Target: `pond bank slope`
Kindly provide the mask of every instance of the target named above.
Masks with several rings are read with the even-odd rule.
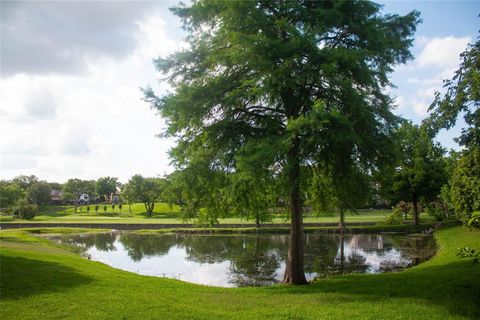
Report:
[[[480,249],[480,234],[460,227],[439,230],[435,234],[440,248],[436,257],[425,263],[404,272],[374,275],[350,275],[334,277],[301,287],[277,286],[258,288],[240,288],[234,289],[206,287],[168,279],[142,276],[114,269],[101,263],[85,260],[72,253],[33,236],[26,231],[13,230],[0,232],[0,262],[1,266],[0,289],[0,319],[235,319],[342,319],[347,318],[366,319],[453,319],[480,318],[480,263],[474,264],[471,259],[459,259],[456,255],[456,249],[465,246]]]

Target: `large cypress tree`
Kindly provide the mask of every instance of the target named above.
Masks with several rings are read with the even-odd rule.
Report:
[[[187,48],[166,58],[155,60],[157,69],[167,77],[173,89],[171,93],[159,97],[150,89],[145,89],[145,97],[167,121],[166,136],[177,138],[177,146],[170,152],[179,170],[202,164],[206,171],[237,172],[237,161],[256,161],[255,153],[261,153],[259,166],[277,176],[283,176],[290,200],[291,236],[284,283],[306,284],[303,265],[303,228],[301,178],[301,167],[308,164],[341,172],[341,168],[355,166],[366,173],[381,160],[397,118],[390,112],[392,103],[384,89],[390,85],[387,75],[395,64],[404,63],[412,57],[409,49],[418,19],[418,12],[412,12],[405,16],[381,15],[381,5],[365,1],[195,1],[189,6],[182,5],[171,10],[183,20],[185,30],[189,33]]]

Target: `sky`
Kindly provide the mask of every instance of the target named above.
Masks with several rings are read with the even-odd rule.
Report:
[[[124,183],[133,175],[160,176],[172,172],[167,151],[174,145],[172,140],[156,137],[165,126],[164,122],[144,100],[140,89],[151,85],[159,95],[168,91],[168,86],[155,70],[152,60],[170,54],[182,47],[185,34],[181,29],[181,22],[167,10],[177,2],[113,1],[57,1],[53,2],[35,1],[0,1],[0,179],[10,179],[18,175],[35,175],[42,180],[64,182],[70,178],[95,179],[104,176],[118,177]],[[459,55],[468,43],[476,40],[480,26],[480,1],[383,1],[383,14],[405,14],[415,9],[421,13],[422,23],[418,26],[412,51],[416,59],[396,68],[389,78],[397,86],[389,91],[396,100],[396,113],[419,124],[427,115],[427,108],[432,101],[435,90],[441,90],[443,79],[451,78],[459,63]],[[442,131],[437,138],[447,148],[459,149],[453,138],[459,136],[461,122],[450,131]]]

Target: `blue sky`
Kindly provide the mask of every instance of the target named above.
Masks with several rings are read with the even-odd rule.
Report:
[[[178,20],[167,9],[176,2],[160,1],[51,1],[1,1],[0,37],[1,41],[0,70],[0,179],[8,179],[21,174],[36,174],[40,179],[63,182],[70,178],[96,179],[102,176],[114,176],[125,182],[133,175],[138,173],[148,176],[156,176],[171,172],[172,168],[169,164],[168,151],[174,142],[156,137],[165,124],[143,100],[139,88],[151,85],[160,93],[168,90],[168,84],[159,81],[151,60],[171,53],[181,48],[183,35]],[[417,123],[427,116],[426,110],[432,101],[435,90],[441,90],[443,79],[451,78],[459,63],[458,56],[465,48],[466,44],[476,39],[480,28],[480,1],[384,1],[383,13],[405,14],[414,9],[420,11],[423,22],[418,26],[412,51],[416,59],[396,68],[390,79],[398,87],[390,92],[396,99],[398,107],[396,112]],[[448,132],[442,131],[437,139],[447,148],[459,148],[452,140],[459,132],[459,126]]]
[[[434,90],[442,91],[442,80],[453,77],[453,70],[457,70],[458,60],[454,59],[463,50],[465,42],[472,42],[477,38],[480,27],[480,1],[383,1],[383,12],[388,13],[406,14],[414,9],[420,12],[422,21],[418,26],[415,36],[416,40],[411,51],[416,58],[405,66],[399,66],[391,76],[392,81],[398,88],[391,91],[393,95],[398,97],[397,102],[399,106],[396,112],[416,123],[420,123],[426,116],[425,109],[433,100],[433,94]],[[458,136],[461,128],[464,123],[460,118],[457,125],[449,131],[442,130],[436,139],[443,145],[448,148],[458,149],[459,147],[452,139]]]

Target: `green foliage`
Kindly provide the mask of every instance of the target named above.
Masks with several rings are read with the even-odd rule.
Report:
[[[107,210],[107,206],[105,204],[103,207],[104,212],[108,211]]]
[[[145,178],[140,175],[133,175],[129,181],[126,187],[126,195],[130,201],[135,202],[140,202],[144,203],[148,215],[151,216],[154,208],[154,203],[160,201],[164,187],[164,179],[156,178]]]
[[[78,179],[74,178],[76,179],[70,179],[64,184],[63,189],[64,193],[69,193],[74,195],[75,199],[76,203],[81,194],[87,194],[92,197],[95,195],[95,186],[96,182],[91,180],[84,180]]]
[[[451,200],[455,209],[455,213],[465,224],[469,221],[473,212],[480,211],[480,148],[473,148],[465,151],[458,161],[450,181],[450,188]]]
[[[0,208],[10,207],[12,206],[19,200],[25,196],[25,192],[20,186],[15,183],[3,180],[1,180],[0,183]]]
[[[17,185],[21,188],[26,191],[31,185],[39,181],[37,177],[34,175],[27,176],[25,175],[21,175],[12,179],[12,183],[16,184]]]
[[[381,6],[371,2],[333,2],[197,1],[188,6],[184,5],[172,9],[182,20],[188,33],[188,48],[155,62],[157,69],[168,78],[173,91],[159,98],[152,89],[145,89],[145,98],[168,122],[163,136],[175,138],[178,143],[171,152],[174,163],[189,181],[181,196],[186,200],[185,216],[213,222],[223,213],[226,204],[240,215],[257,211],[266,214],[265,206],[271,201],[267,185],[272,179],[283,184],[276,190],[289,195],[292,221],[301,221],[302,200],[300,168],[308,163],[324,169],[329,177],[344,172],[365,174],[385,160],[391,145],[390,135],[398,120],[391,112],[391,100],[383,90],[390,85],[387,75],[395,64],[404,63],[412,57],[409,51],[419,12],[412,12],[404,16],[380,14]],[[352,203],[346,197],[356,190],[348,185],[345,178],[335,186],[335,194],[343,207]],[[233,191],[224,183],[231,180]]]
[[[480,251],[473,249],[469,247],[465,247],[457,249],[457,256],[461,257],[462,258],[473,258],[473,262],[476,263],[479,261],[480,257]]]
[[[34,183],[28,187],[27,192],[27,198],[29,201],[34,203],[38,205],[44,205],[49,203],[51,199],[51,190],[50,186],[47,182],[43,181],[39,181]]]
[[[471,227],[472,228],[480,229],[480,211],[477,211],[472,213],[468,221],[467,222],[467,226]]]
[[[383,174],[392,176],[383,180],[384,183],[383,188],[387,189],[393,199],[397,201],[401,200],[412,202],[415,222],[418,223],[418,205],[421,201],[428,202],[435,200],[438,196],[442,187],[447,181],[445,174],[445,163],[443,160],[444,149],[438,144],[433,142],[431,138],[424,129],[409,122],[404,122],[397,132],[398,161],[390,167],[390,172],[383,172]]]
[[[106,198],[109,194],[114,193],[116,192],[117,182],[118,178],[114,177],[101,177],[96,181],[95,185],[95,189],[96,193],[100,196],[104,196],[106,200]]]
[[[401,201],[394,207],[391,214],[385,217],[385,218],[382,222],[382,224],[389,225],[399,225],[403,224],[404,219],[411,210],[411,204],[403,201]]]
[[[455,73],[454,78],[445,82],[444,87],[446,91],[443,97],[438,91],[435,95],[435,99],[430,108],[431,114],[425,123],[429,128],[431,132],[436,133],[443,128],[449,129],[454,126],[459,115],[463,114],[466,125],[462,130],[461,136],[457,140],[459,144],[471,148],[480,148],[480,45],[480,36],[475,43],[469,44],[464,52],[460,55],[462,62],[460,67]]]
[[[14,215],[18,216],[19,218],[24,219],[30,220],[34,218],[37,215],[38,211],[38,206],[35,204],[30,203],[24,199],[20,199],[16,204],[14,211]]]
[[[451,214],[453,212],[447,203],[441,200],[436,200],[438,201],[428,202],[425,205],[426,213],[433,217],[438,221],[443,221],[449,218]]]
[[[99,206],[97,203],[94,208],[95,212],[98,213],[99,207]]]

